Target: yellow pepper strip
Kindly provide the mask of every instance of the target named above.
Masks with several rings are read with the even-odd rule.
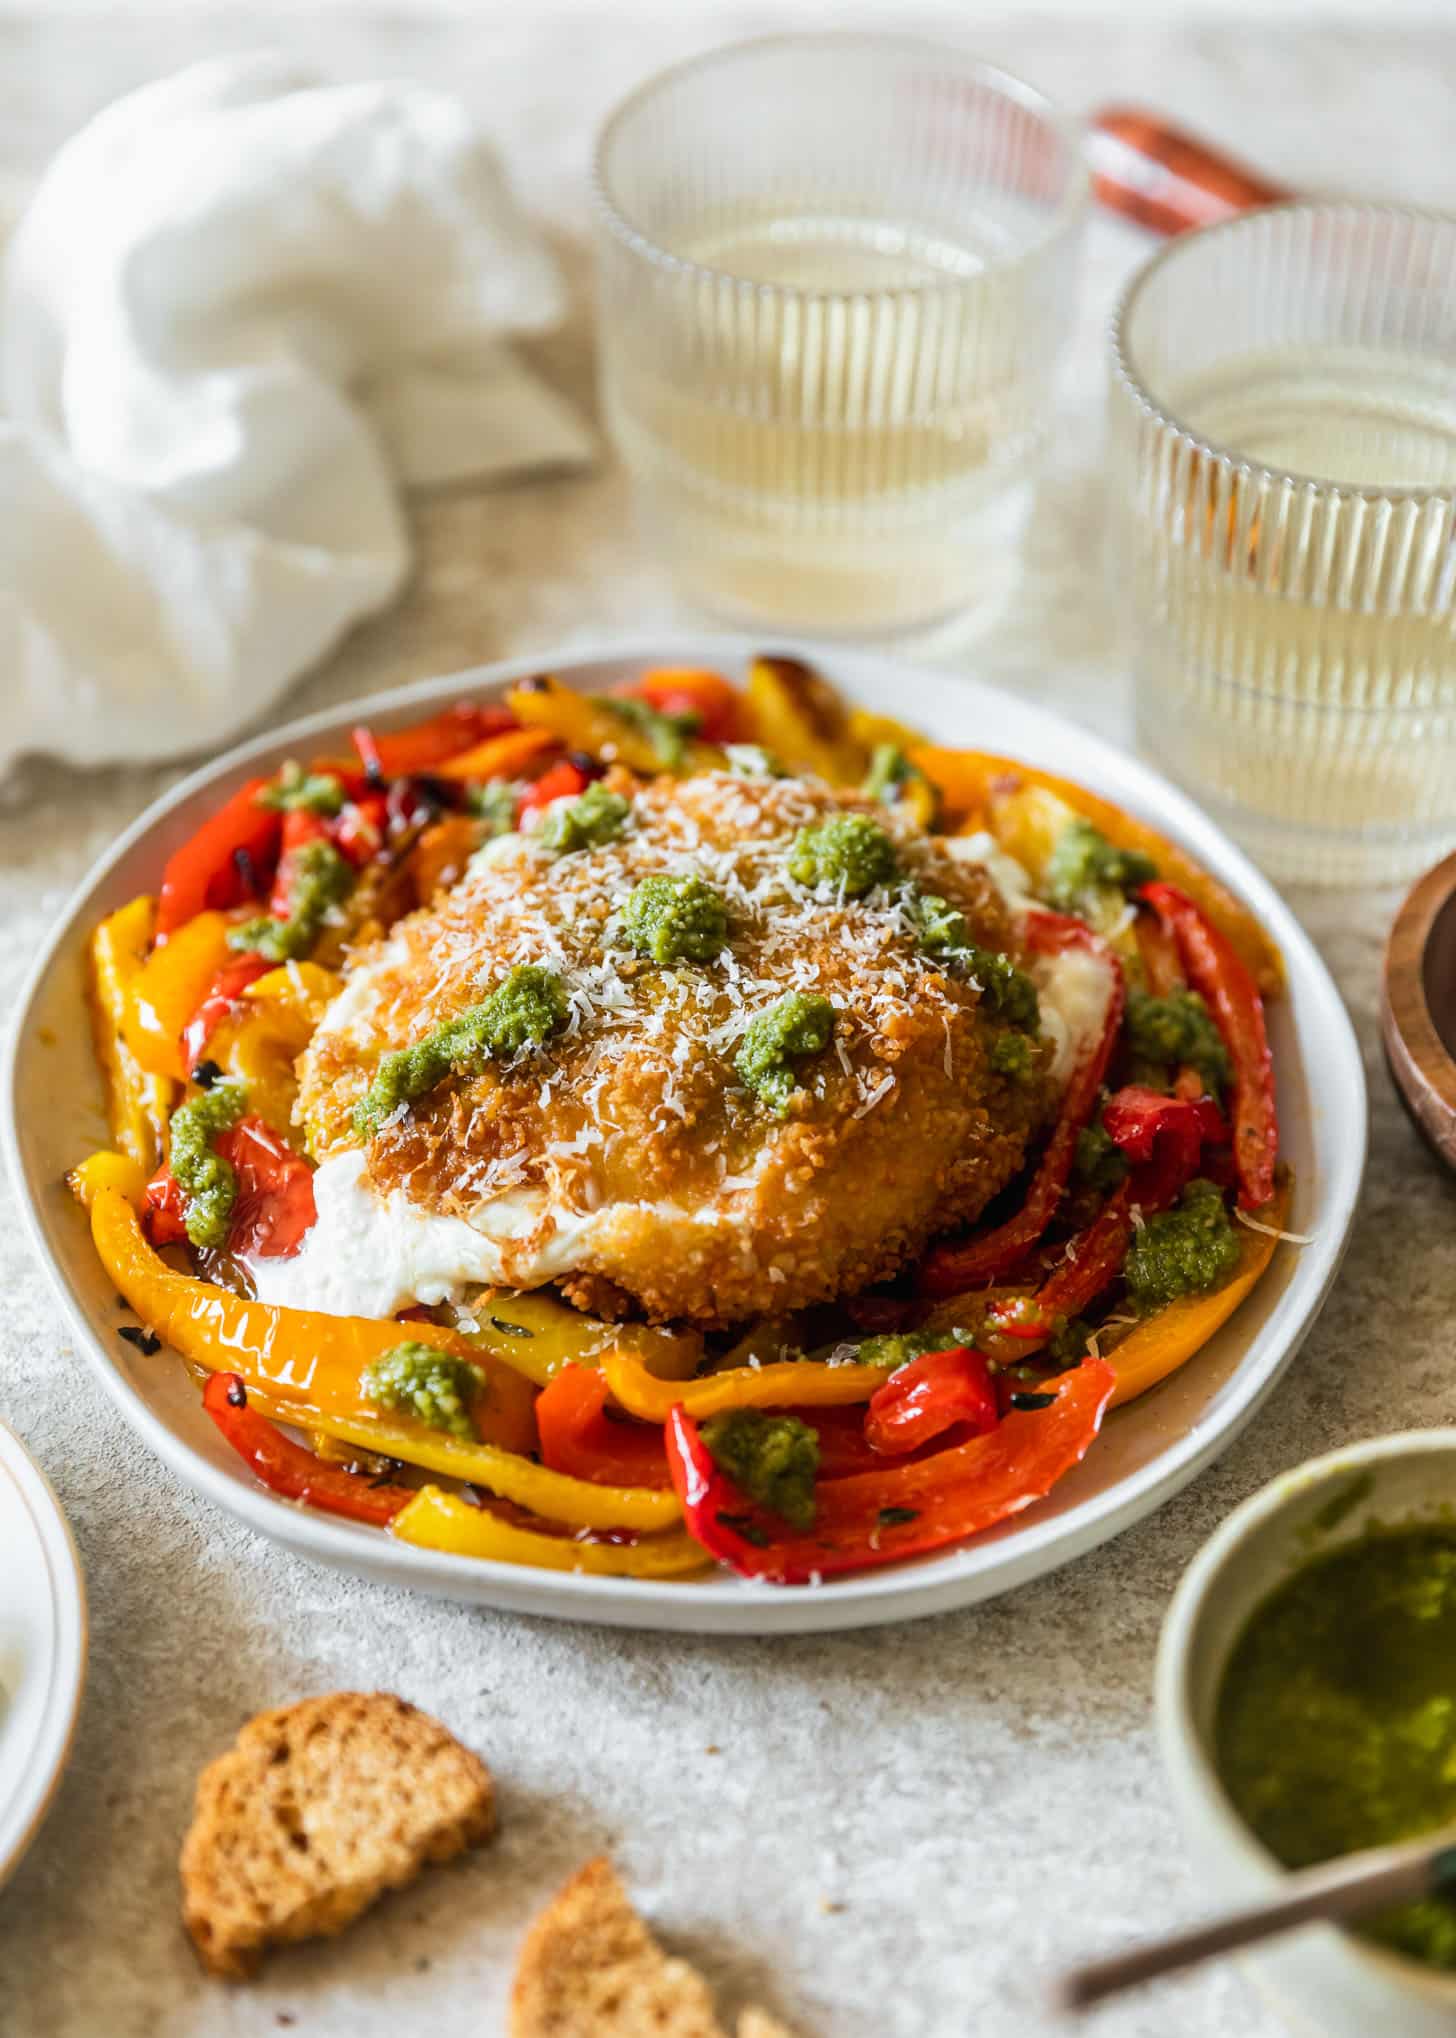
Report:
[[[68,1187],[86,1209],[90,1210],[96,1197],[104,1190],[117,1193],[135,1208],[139,1209],[149,1176],[145,1166],[126,1153],[102,1150],[92,1154],[67,1176]]]
[[[598,1484],[555,1472],[522,1456],[386,1416],[325,1414],[257,1392],[250,1394],[250,1404],[273,1420],[306,1430],[311,1427],[357,1449],[386,1456],[484,1488],[540,1516],[580,1527],[648,1532],[669,1528],[681,1519],[681,1508],[673,1491]]]
[[[664,1381],[652,1374],[639,1358],[619,1348],[605,1354],[600,1362],[613,1398],[630,1414],[651,1422],[663,1423],[679,1402],[696,1421],[731,1408],[799,1406],[829,1407],[864,1402],[889,1378],[893,1368],[848,1364],[834,1366],[811,1361],[793,1361],[734,1369],[687,1382]]]
[[[242,997],[296,1014],[303,1028],[303,1044],[342,987],[342,980],[338,974],[312,961],[291,961],[262,975],[245,987]]]
[[[850,706],[847,718],[848,733],[864,752],[869,753],[882,744],[893,744],[907,753],[924,742],[922,734],[895,719],[861,707]]]
[[[618,1344],[640,1357],[654,1374],[671,1379],[691,1379],[703,1355],[703,1340],[697,1332],[676,1333],[643,1326],[625,1327],[585,1314],[545,1293],[498,1291],[481,1295],[470,1306],[477,1330],[457,1333],[471,1345],[505,1363],[542,1388],[567,1364],[596,1365],[605,1349]]]
[[[1143,1393],[1186,1363],[1216,1332],[1243,1301],[1268,1266],[1278,1240],[1267,1233],[1240,1226],[1240,1265],[1223,1285],[1209,1294],[1182,1296],[1133,1329],[1123,1341],[1104,1354],[1116,1373],[1117,1381],[1109,1406],[1118,1407]],[[1260,1222],[1280,1231],[1286,1227],[1292,1191],[1292,1180],[1285,1176],[1271,1201],[1255,1214]]]
[[[109,1129],[115,1144],[150,1174],[160,1162],[164,1131],[174,1099],[174,1088],[168,1072],[157,1073],[137,1056],[127,1036],[137,980],[143,970],[155,925],[155,899],[143,894],[107,917],[94,931],[89,948],[89,1000],[95,1053],[105,1081]]]
[[[996,793],[1019,782],[1057,794],[1119,847],[1141,851],[1157,865],[1159,876],[1183,889],[1234,945],[1254,971],[1262,993],[1276,996],[1284,984],[1283,960],[1253,915],[1227,888],[1175,844],[1136,817],[1073,782],[1013,759],[988,753],[919,746],[910,758],[939,788],[951,820],[978,812],[993,820]]]
[[[431,775],[438,778],[458,781],[497,778],[514,779],[558,747],[558,738],[548,729],[538,726],[506,731],[485,739],[480,744],[433,767]]]
[[[553,1536],[518,1527],[485,1510],[472,1507],[432,1486],[427,1486],[391,1521],[390,1532],[400,1539],[420,1547],[482,1559],[571,1572],[650,1578],[676,1577],[700,1570],[710,1561],[699,1544],[684,1532],[667,1533],[632,1544],[593,1543]]]
[[[761,657],[752,661],[747,680],[747,696],[760,743],[790,771],[812,773],[832,783],[858,785],[868,768],[869,749],[852,735],[844,706],[832,687],[811,668],[792,658]]]
[[[639,730],[613,713],[605,700],[577,693],[550,678],[543,687],[512,689],[507,702],[522,723],[549,730],[568,750],[579,750],[599,759],[618,761],[645,778],[661,774],[665,768],[649,739]],[[674,774],[685,776],[725,767],[726,758],[719,746],[688,741]]]
[[[331,971],[311,963],[295,963],[270,971],[245,989],[236,1009],[222,1017],[208,1038],[207,1055],[228,1076],[245,1084],[249,1109],[289,1138],[299,1089],[294,1067],[324,1010],[340,987],[340,979]]]
[[[173,1271],[146,1244],[135,1210],[113,1186],[94,1192],[91,1209],[93,1241],[109,1276],[136,1314],[178,1354],[214,1370],[239,1372],[248,1386],[323,1414],[352,1418],[364,1407],[359,1382],[366,1365],[403,1341],[423,1341],[458,1356],[482,1361],[489,1387],[476,1418],[483,1440],[509,1450],[528,1451],[535,1447],[534,1389],[521,1375],[479,1353],[457,1336],[435,1324],[334,1316],[249,1302],[228,1290]]]
[[[231,923],[223,913],[208,910],[198,914],[178,928],[163,947],[154,950],[133,979],[124,1028],[127,1043],[140,1065],[152,1073],[181,1081],[186,1079],[180,1037],[221,967],[237,958],[226,942]]]

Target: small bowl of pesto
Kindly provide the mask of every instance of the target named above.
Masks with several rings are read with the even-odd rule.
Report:
[[[1177,1809],[1211,1902],[1246,1903],[1268,1897],[1289,1870],[1456,1824],[1456,1428],[1395,1435],[1344,1449],[1283,1475],[1237,1510],[1199,1553],[1176,1593],[1164,1626],[1157,1667],[1157,1707],[1162,1751]],[[1269,1943],[1248,1958],[1251,1972],[1296,2029],[1333,2038],[1445,2038],[1456,2028],[1456,1897],[1455,1893],[1372,1916],[1354,1932],[1316,1924]]]

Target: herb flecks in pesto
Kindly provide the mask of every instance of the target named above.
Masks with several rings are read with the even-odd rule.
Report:
[[[327,841],[319,840],[304,844],[287,859],[289,910],[288,918],[262,917],[243,923],[229,932],[229,945],[235,949],[255,951],[270,962],[281,963],[305,957],[316,942],[330,910],[350,894],[358,874],[340,851]]]
[[[1078,1134],[1074,1160],[1074,1172],[1078,1182],[1089,1188],[1109,1192],[1117,1187],[1129,1172],[1127,1159],[1111,1138],[1100,1116]]]
[[[946,1351],[973,1344],[971,1334],[955,1329],[937,1331],[926,1330],[880,1333],[861,1340],[854,1354],[855,1363],[863,1365],[896,1369],[930,1353]]]
[[[465,792],[466,811],[485,823],[489,837],[496,838],[514,831],[516,810],[521,788],[512,781],[496,779],[467,785]]]
[[[749,1497],[800,1530],[812,1527],[815,1511],[814,1485],[819,1463],[818,1433],[797,1417],[737,1408],[710,1418],[702,1427],[702,1440],[718,1465]]]
[[[1199,1178],[1188,1185],[1177,1208],[1151,1216],[1139,1229],[1127,1254],[1124,1274],[1131,1297],[1140,1310],[1148,1311],[1185,1295],[1215,1289],[1235,1271],[1240,1261],[1240,1243],[1220,1190],[1211,1182]]]
[[[622,930],[626,943],[644,957],[662,966],[691,962],[705,965],[718,957],[727,943],[727,914],[720,894],[704,880],[693,875],[677,876],[656,873],[639,881],[623,908]]]
[[[1134,989],[1128,995],[1126,1019],[1127,1041],[1139,1074],[1145,1072],[1142,1065],[1151,1064],[1155,1070],[1170,1070],[1186,1063],[1199,1073],[1211,1095],[1219,1096],[1232,1075],[1229,1052],[1200,994],[1184,989],[1159,998]]]
[[[169,1143],[169,1167],[184,1197],[184,1221],[190,1242],[201,1249],[225,1247],[238,1188],[236,1171],[227,1160],[213,1151],[214,1139],[234,1126],[246,1111],[246,1090],[241,1083],[225,1080],[200,1093],[171,1113]]]
[[[365,1367],[359,1382],[363,1399],[381,1408],[410,1417],[430,1427],[467,1441],[476,1441],[478,1434],[470,1405],[482,1395],[487,1381],[483,1370],[464,1359],[419,1340],[407,1340],[385,1352]]]
[[[701,716],[694,711],[663,712],[645,701],[631,698],[609,698],[602,703],[609,711],[644,737],[651,747],[657,762],[666,770],[676,770],[684,763],[688,745],[701,726]]]
[[[790,849],[787,868],[794,881],[809,887],[830,885],[847,898],[860,898],[878,887],[891,884],[898,875],[898,859],[893,840],[868,816],[852,813],[839,815],[800,830]]]
[[[1157,876],[1156,867],[1142,852],[1118,848],[1089,821],[1079,816],[1067,824],[1056,841],[1044,871],[1042,889],[1047,901],[1059,910],[1076,913],[1113,891],[1126,895]]]
[[[1440,1523],[1365,1533],[1305,1564],[1257,1607],[1228,1659],[1214,1720],[1218,1772],[1236,1807],[1263,1843],[1289,1868],[1302,1868],[1346,1853],[1414,1838],[1456,1820],[1456,1528]],[[1358,1928],[1379,1943],[1437,1967],[1456,1968],[1456,1907],[1448,1896],[1434,1896],[1375,1915]]]
[[[938,817],[940,802],[937,790],[923,771],[911,760],[896,742],[882,742],[874,747],[868,771],[859,789],[867,796],[887,805],[895,805],[913,798],[913,811],[923,826],[932,827]]]
[[[746,1028],[734,1068],[741,1082],[756,1092],[765,1107],[781,1118],[787,1115],[800,1079],[790,1063],[822,1052],[832,1039],[835,1023],[835,1009],[828,999],[816,993],[789,992],[754,1017]]]
[[[545,847],[559,855],[605,846],[621,834],[631,813],[631,802],[596,781],[574,799],[553,804],[547,811],[536,839]]]
[[[974,942],[965,916],[940,895],[909,888],[904,899],[921,950],[977,983],[988,1009],[1027,1033],[1038,1033],[1040,1026],[1039,996],[1033,979],[1005,953],[986,949]]]
[[[323,816],[337,816],[345,803],[345,789],[339,778],[332,773],[306,773],[296,761],[290,760],[282,766],[276,779],[262,789],[256,796],[256,804],[282,812],[303,811]]]
[[[1017,1083],[1028,1083],[1034,1074],[1035,1064],[1032,1043],[1028,1034],[1008,1031],[1000,1034],[992,1042],[989,1053],[989,1060],[992,1070]]]
[[[517,965],[485,1000],[427,1035],[412,1047],[384,1055],[370,1084],[354,1109],[353,1126],[359,1137],[370,1137],[402,1106],[429,1094],[450,1075],[476,1075],[492,1060],[507,1059],[525,1049],[540,1046],[565,1023],[568,1010],[565,988],[556,973],[536,965]]]

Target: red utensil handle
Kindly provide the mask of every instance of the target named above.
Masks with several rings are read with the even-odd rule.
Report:
[[[1155,231],[1169,235],[1212,224],[1233,214],[1288,199],[1293,193],[1150,112],[1129,108],[1106,108],[1093,116],[1089,138],[1094,191],[1102,204]]]

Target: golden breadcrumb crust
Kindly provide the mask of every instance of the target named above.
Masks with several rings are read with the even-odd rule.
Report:
[[[844,811],[868,811],[895,836],[904,876],[960,909],[981,947],[1015,953],[1015,932],[988,874],[885,810],[813,781],[746,779],[718,773],[636,789],[631,829],[607,847],[555,857],[529,838],[507,837],[458,886],[355,958],[348,985],[301,1060],[301,1112],[321,1158],[357,1144],[350,1115],[383,1053],[412,1043],[481,999],[519,962],[559,971],[572,1002],[568,1028],[540,1050],[466,1080],[448,1079],[370,1141],[367,1176],[378,1192],[401,1189],[421,1208],[466,1216],[483,1201],[526,1187],[594,1220],[563,1275],[567,1293],[599,1302],[618,1290],[652,1319],[718,1325],[834,1299],[894,1273],[939,1232],[973,1219],[1020,1167],[1046,1088],[995,1073],[988,1056],[1004,1025],[987,1010],[977,985],[925,956],[899,886],[852,901],[793,883],[785,865],[796,831]],[[662,968],[627,953],[618,936],[620,909],[635,882],[652,872],[695,873],[716,886],[728,909],[728,952],[703,967]],[[789,990],[817,992],[836,1006],[836,1037],[825,1053],[797,1065],[802,1084],[787,1120],[774,1117],[734,1073],[734,1058],[751,1018]],[[513,1243],[506,1279],[522,1286],[554,1227],[550,1217]]]

